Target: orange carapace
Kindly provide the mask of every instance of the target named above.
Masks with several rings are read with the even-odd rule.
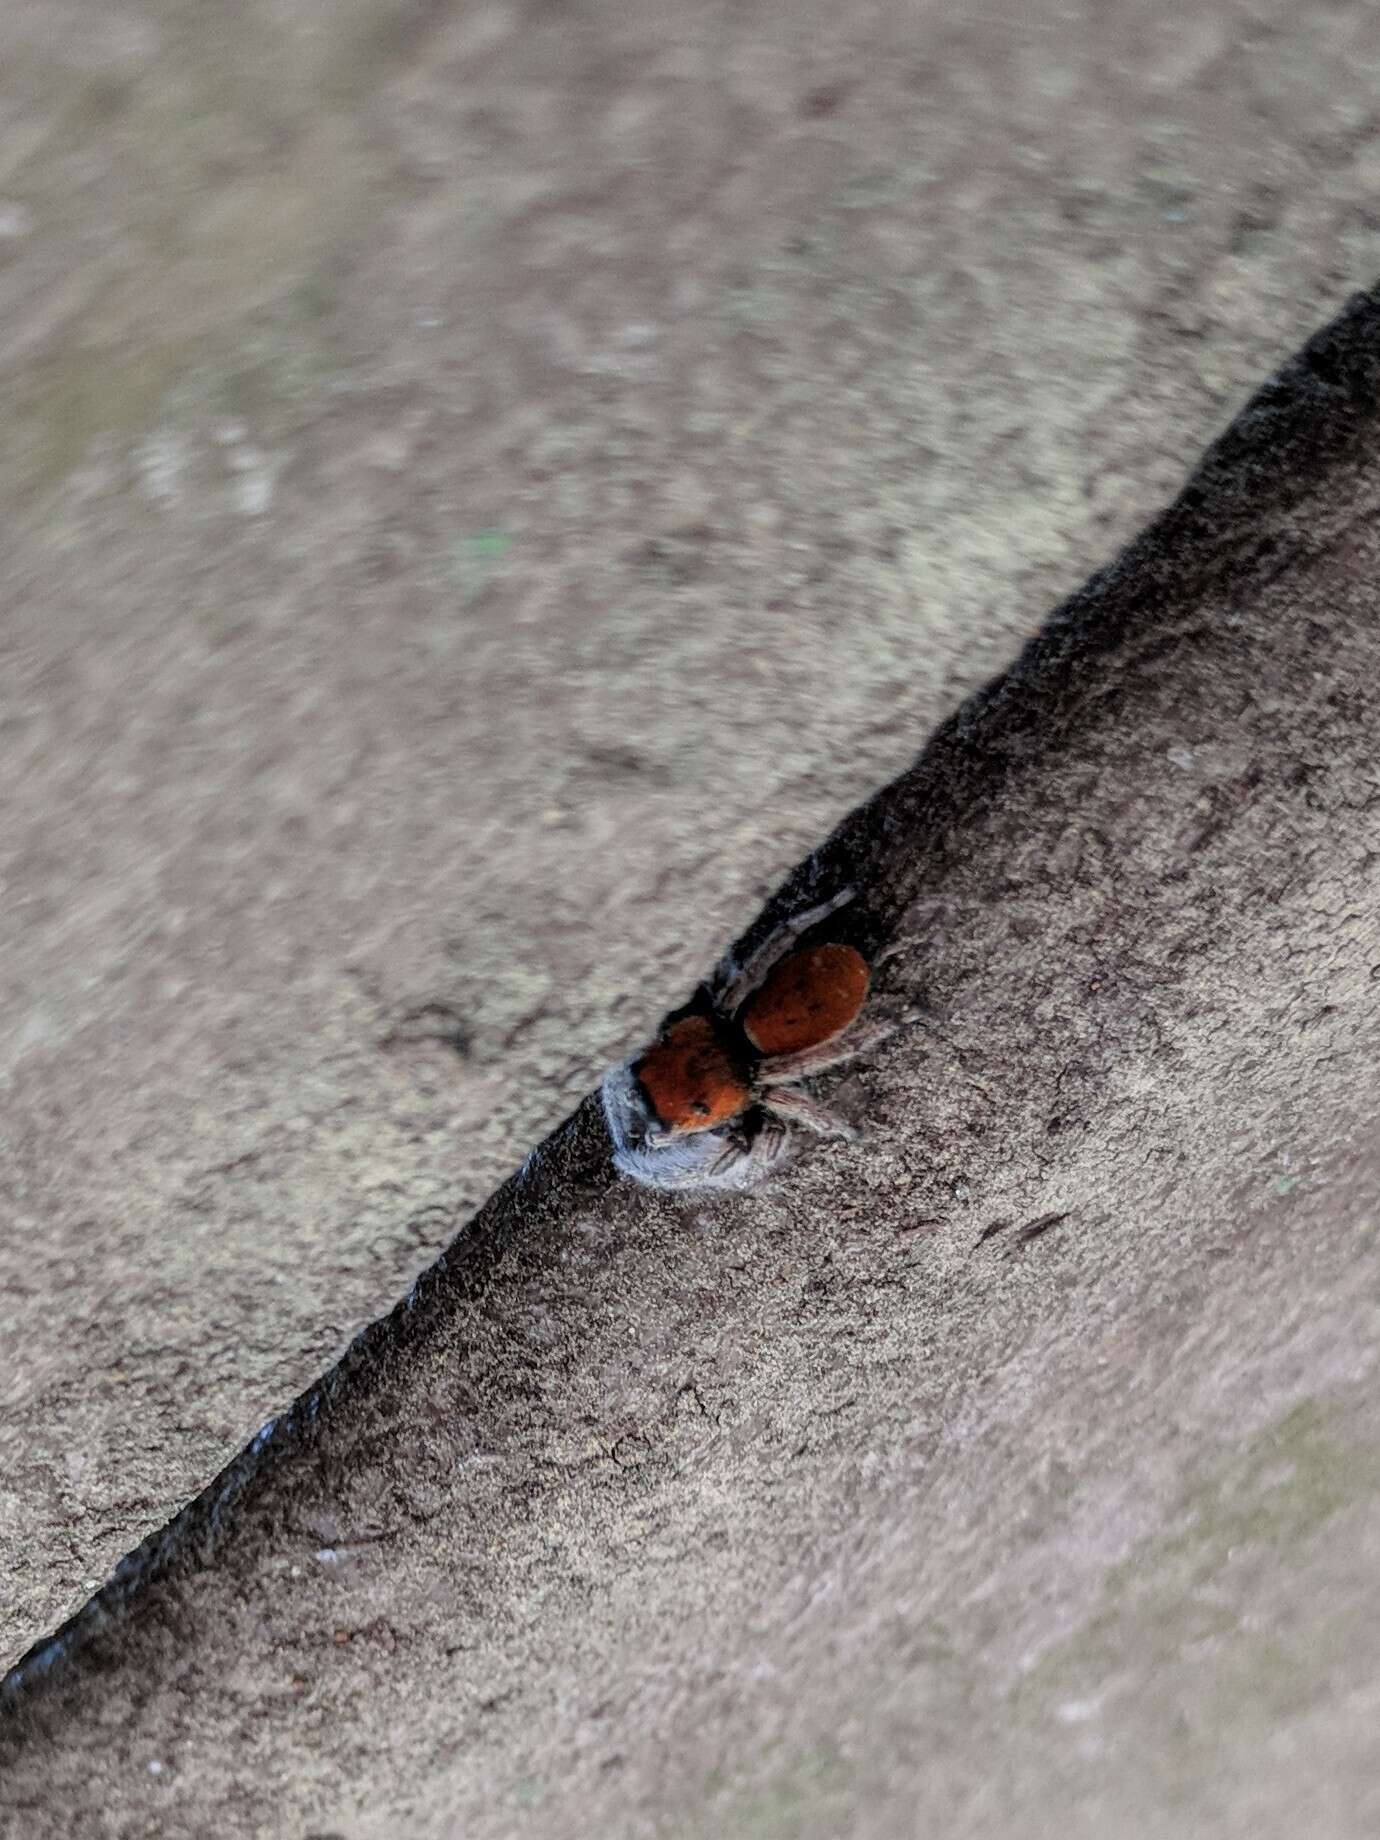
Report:
[[[638,1062],[636,1073],[659,1119],[671,1131],[684,1132],[707,1130],[726,1122],[745,1109],[749,1099],[748,1075],[738,1067],[709,1017],[691,1015],[672,1024]]]

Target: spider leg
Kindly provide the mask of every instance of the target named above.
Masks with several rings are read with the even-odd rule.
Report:
[[[919,1018],[911,1011],[895,1019],[881,1018],[853,1024],[841,1033],[797,1052],[768,1057],[759,1064],[756,1076],[757,1083],[766,1088],[808,1077],[856,1058]]]
[[[790,1158],[793,1148],[788,1130],[781,1120],[767,1113],[751,1135],[729,1145],[705,1174],[705,1186],[744,1190],[754,1187]]]
[[[901,953],[921,939],[923,935],[917,934],[899,935],[878,951],[872,961],[874,968],[880,966]]]
[[[716,996],[717,1006],[728,1015],[734,1015],[749,995],[788,952],[800,936],[856,897],[857,890],[851,885],[829,899],[784,921],[740,968],[730,954],[720,974],[724,980]]]
[[[795,1086],[781,1085],[762,1095],[760,1101],[764,1111],[821,1137],[855,1140],[858,1134],[847,1121],[807,1093]]]

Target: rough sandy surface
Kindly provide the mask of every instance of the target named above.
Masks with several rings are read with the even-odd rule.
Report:
[[[490,1204],[413,1295],[11,1684],[5,1778],[19,1832],[348,1836],[863,1835],[1371,1835],[1380,1809],[1375,1680],[1380,1677],[1380,1429],[1376,979],[1379,974],[1380,295],[1365,297],[1256,400],[1163,521],[1059,614],[1009,676],[947,724],[915,769],[842,826],[762,920],[850,879],[875,940],[897,943],[883,983],[929,1005],[930,1021],[841,1085],[867,1140],[822,1150],[760,1196],[691,1204],[612,1183],[596,1109],[588,1104]]]
[[[1047,608],[1134,533],[1251,385],[1380,266],[1373,117],[1380,25],[1365,5],[1213,4],[1172,22],[1135,5],[991,4],[974,19],[937,4],[444,5],[9,1],[0,20],[0,492],[7,544],[0,622],[0,1222],[0,1656],[50,1627],[380,1311],[597,1075],[698,974],[786,868],[1019,645]]]

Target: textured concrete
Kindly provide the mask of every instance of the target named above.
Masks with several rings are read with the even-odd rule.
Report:
[[[515,6],[11,0],[0,12],[0,496],[7,543],[0,607],[0,1138],[0,1656],[54,1623],[400,1291],[468,1213],[749,916],[780,874],[1018,645],[1049,607],[1131,536],[1252,384],[1380,267],[1373,112],[1380,28],[1369,6],[1219,1],[1171,22],[1138,5],[761,3]]]
[[[1173,22],[1134,4],[863,5],[415,5],[11,0],[0,16],[0,495],[6,558],[0,617],[0,1660],[57,1622],[398,1295],[473,1208],[706,963],[793,860],[1016,649],[1051,604],[1134,533],[1251,385],[1380,265],[1373,114],[1380,27],[1365,5],[1212,4]],[[1323,1758],[1348,1728],[1335,1708],[1309,1741]]]
[[[1372,1834],[1379,1811],[1380,1153],[1376,1143],[1380,875],[1380,292],[1268,386],[1161,522],[1057,616],[1007,677],[948,723],[914,769],[842,826],[762,920],[852,880],[873,945],[894,944],[882,983],[928,1005],[930,1021],[841,1084],[866,1141],[827,1147],[761,1194],[686,1204],[613,1181],[596,1107],[588,1103],[475,1220],[410,1298],[8,1684],[3,1777],[18,1833],[384,1835],[847,1835]]]

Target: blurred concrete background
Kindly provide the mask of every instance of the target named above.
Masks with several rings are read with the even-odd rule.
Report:
[[[268,0],[232,7],[13,0],[0,23],[0,472],[7,564],[0,590],[0,929],[0,1659],[51,1626],[399,1293],[477,1202],[704,966],[780,875],[1148,516],[1248,389],[1380,265],[1379,19],[1365,4],[1215,3],[1174,19],[1136,4],[997,3],[973,17],[935,4],[410,4]]]

